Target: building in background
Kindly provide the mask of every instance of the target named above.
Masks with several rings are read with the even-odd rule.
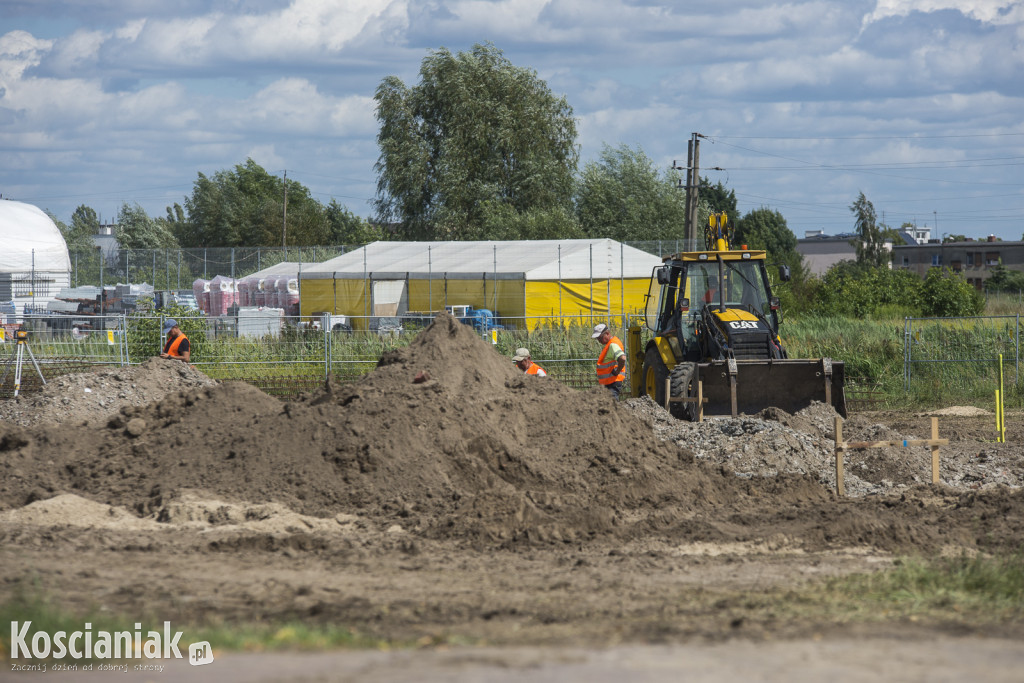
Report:
[[[892,253],[892,267],[909,270],[924,278],[931,267],[947,267],[963,276],[967,282],[982,291],[995,266],[1001,265],[1010,270],[1024,271],[1024,241],[1000,241],[991,235],[985,241],[971,240],[941,243],[934,241],[922,244],[895,246]]]
[[[8,200],[0,200],[0,314],[10,318],[4,322],[18,322],[23,315],[36,312],[45,313],[49,302],[54,301],[58,291],[70,285],[71,264],[66,243],[56,224],[40,209],[34,205]]]

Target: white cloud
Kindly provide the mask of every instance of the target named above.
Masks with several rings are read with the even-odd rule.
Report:
[[[948,10],[958,11],[965,16],[986,23],[1000,25],[1014,24],[1024,21],[1024,4],[1017,0],[878,0],[875,10],[864,18],[865,25],[891,17],[904,17],[915,11],[926,13]]]
[[[320,93],[315,84],[304,78],[293,77],[275,81],[241,103],[224,103],[221,109],[221,116],[225,122],[231,122],[230,127],[240,126],[250,130],[274,130],[311,136],[329,137],[358,134],[362,135],[373,134],[375,127],[373,98],[366,96],[330,97]]]
[[[26,31],[16,30],[0,36],[0,85],[6,88],[22,77],[26,69],[38,65],[42,56],[51,49],[55,41],[38,39]]]

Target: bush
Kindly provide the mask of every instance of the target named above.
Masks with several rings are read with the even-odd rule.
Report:
[[[822,279],[813,301],[809,302],[809,312],[824,316],[839,315],[854,318],[880,317],[881,313],[896,310],[907,315],[919,315],[921,310],[922,282],[918,277],[908,271],[860,265],[850,261],[843,261],[832,267]]]
[[[155,314],[150,312],[129,315],[127,330],[127,344],[129,361],[134,363],[141,362],[150,357],[159,355],[166,339],[162,331],[162,321],[167,318],[173,318],[178,322],[181,329],[189,340],[192,357],[194,361],[206,342],[207,321],[198,311],[178,305],[172,305]]]
[[[931,268],[922,286],[922,311],[925,316],[938,317],[969,316],[978,315],[984,308],[984,300],[981,294],[964,280],[963,277],[947,268]]]

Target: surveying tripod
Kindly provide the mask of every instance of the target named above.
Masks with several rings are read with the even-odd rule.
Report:
[[[14,397],[16,398],[20,390],[23,364],[26,350],[41,381],[45,386],[46,382],[38,363],[28,343],[28,330],[19,330],[15,332],[16,344],[16,352],[12,354],[6,363],[3,375],[0,379],[0,386],[3,386],[12,364],[15,366],[14,387]]]

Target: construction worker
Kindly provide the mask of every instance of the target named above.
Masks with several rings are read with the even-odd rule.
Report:
[[[176,320],[172,318],[168,318],[165,322],[163,327],[163,331],[167,338],[163,351],[160,355],[161,358],[175,359],[188,363],[190,359],[190,346],[189,341],[185,335],[180,329]]]
[[[517,349],[512,359],[515,365],[524,372],[529,375],[533,375],[546,378],[547,374],[540,366],[533,362],[529,350],[522,347]]]
[[[613,335],[606,324],[602,323],[595,326],[592,337],[602,344],[603,348],[597,360],[596,369],[598,380],[600,384],[611,391],[614,398],[618,399],[625,377],[624,372],[626,359],[623,342]]]

